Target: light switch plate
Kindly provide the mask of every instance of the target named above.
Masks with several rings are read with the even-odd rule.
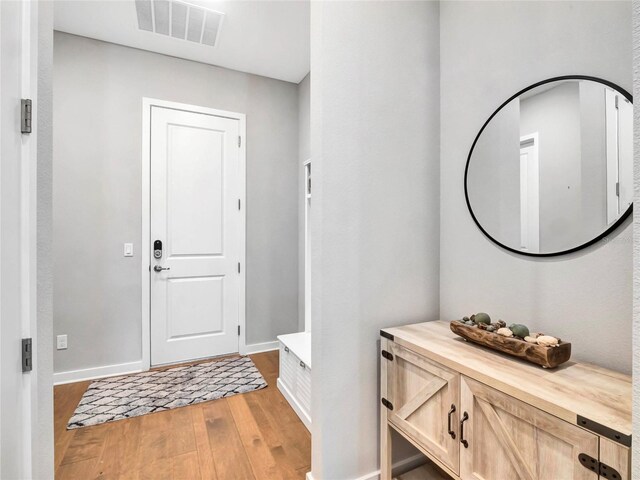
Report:
[[[57,338],[57,350],[62,350],[67,349],[67,335],[65,334],[63,335],[58,335]]]
[[[133,257],[133,244],[131,243],[125,243],[124,246],[124,257]]]

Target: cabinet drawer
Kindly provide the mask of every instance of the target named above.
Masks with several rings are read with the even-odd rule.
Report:
[[[394,408],[388,413],[389,421],[434,458],[443,464],[456,474],[459,472],[459,449],[458,434],[459,412],[459,389],[460,375],[411,351],[391,342],[390,349],[394,359],[387,364],[387,385],[389,400]]]

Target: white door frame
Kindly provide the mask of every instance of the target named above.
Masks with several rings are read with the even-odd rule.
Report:
[[[151,296],[150,285],[150,187],[151,159],[150,155],[151,129],[151,110],[153,106],[205,114],[238,120],[241,140],[239,156],[241,185],[239,187],[239,195],[241,202],[241,232],[240,260],[241,265],[239,301],[239,323],[241,335],[239,337],[239,354],[246,354],[246,331],[245,324],[246,302],[246,166],[246,114],[231,112],[204,107],[144,97],[142,97],[142,115],[143,119],[142,140],[142,234],[140,243],[141,269],[141,305],[142,369],[147,370],[151,368],[150,346],[150,300]]]
[[[0,287],[0,296],[5,304],[0,321],[4,342],[0,342],[3,359],[0,372],[2,390],[12,392],[8,406],[3,403],[6,397],[0,398],[0,410],[6,413],[0,416],[0,475],[30,478],[38,471],[37,451],[46,455],[53,442],[50,436],[40,437],[36,421],[40,402],[48,402],[38,394],[46,390],[47,383],[40,378],[39,367],[45,359],[38,358],[39,353],[47,350],[40,346],[51,338],[37,338],[37,207],[38,131],[37,126],[38,98],[38,3],[24,0],[0,6],[0,16],[7,15],[2,21],[14,24],[16,28],[4,31],[0,42],[20,46],[9,55],[4,50],[2,59],[7,61],[8,66],[3,63],[0,81],[9,83],[2,87],[0,98],[3,114],[1,120],[3,151],[9,154],[2,159],[1,172],[10,182],[18,180],[11,188],[0,188],[0,203],[9,206],[1,212],[0,224],[7,229],[2,236],[3,259],[7,249],[14,261],[0,263],[0,270],[3,279],[12,278],[15,282],[4,282]],[[20,98],[33,99],[32,129],[30,134],[20,134]],[[19,338],[32,338],[32,371],[24,374],[21,370]]]

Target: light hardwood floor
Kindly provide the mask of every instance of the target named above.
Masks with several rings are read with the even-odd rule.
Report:
[[[278,372],[278,351],[251,355],[252,359],[270,386],[264,389],[227,398],[109,423],[66,431],[66,424],[90,382],[81,382],[55,387],[55,475],[57,480],[114,479],[192,480],[201,479],[227,480],[232,479],[304,479],[306,472],[310,471],[311,451],[311,436],[276,387]]]

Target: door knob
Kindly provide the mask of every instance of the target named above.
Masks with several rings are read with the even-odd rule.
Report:
[[[164,268],[159,265],[155,265],[153,268],[155,272],[159,273],[160,272],[164,270],[170,270],[170,267],[168,267]]]

